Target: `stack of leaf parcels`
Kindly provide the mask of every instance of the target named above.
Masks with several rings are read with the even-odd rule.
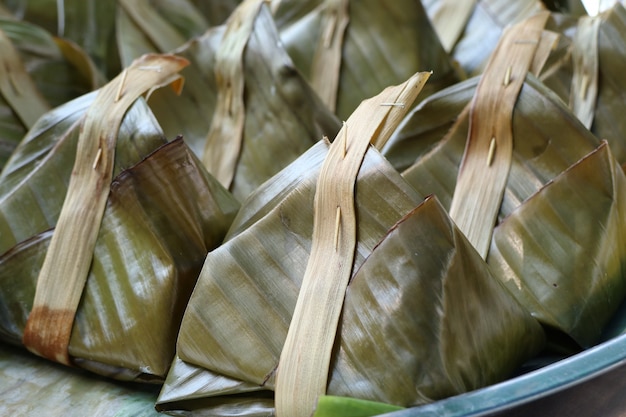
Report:
[[[54,37],[38,26],[18,19],[0,5],[0,339],[51,360],[118,379],[162,383],[156,409],[177,415],[308,417],[336,403],[345,408],[365,403],[378,411],[417,406],[503,381],[539,355],[568,355],[599,343],[626,295],[626,178],[621,166],[626,162],[625,129],[621,129],[625,9],[619,4],[596,17],[578,14],[551,14],[540,0],[510,2],[295,0],[62,2],[69,14],[50,20],[46,11],[60,2],[44,0],[11,11],[62,36]],[[97,31],[84,19],[68,18],[98,13]]]

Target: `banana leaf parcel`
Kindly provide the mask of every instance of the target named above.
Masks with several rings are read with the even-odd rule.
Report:
[[[179,98],[166,89],[155,92],[150,105],[167,135],[182,134],[189,145],[203,161],[207,169],[241,201],[266,180],[286,166],[324,136],[334,137],[341,125],[335,115],[327,109],[298,71],[281,45],[280,39],[268,7],[259,0],[245,1],[238,7],[225,25],[211,29],[200,37],[190,40],[184,47],[177,50],[177,54],[188,59],[192,64],[181,73],[186,78],[186,87]]]
[[[625,233],[626,229],[626,178],[619,164],[611,153],[608,143],[603,144],[540,190],[495,228],[488,260],[491,270],[505,282],[512,292],[548,329],[566,334],[580,346],[586,348],[598,343],[605,327],[620,305],[626,293],[625,269],[626,249]]]
[[[549,331],[551,344],[556,348],[570,350],[597,344],[602,331],[624,297],[622,265],[624,258],[621,215],[623,203],[622,171],[612,155],[557,96],[531,74],[526,74],[510,116],[512,144],[510,171],[506,174],[502,198],[496,203],[497,217],[484,226],[488,231],[485,252],[481,251],[494,272]],[[402,167],[410,159],[405,156],[411,149],[417,160],[403,171],[403,175],[419,192],[437,195],[458,224],[462,222],[453,215],[454,200],[460,186],[461,171],[472,136],[471,125],[477,123],[471,112],[481,106],[480,81],[475,79],[464,82],[421,103],[390,142],[386,154],[398,156],[397,163]],[[516,224],[526,232],[512,231],[507,238],[495,231],[505,224]],[[490,146],[482,146],[482,168],[489,171]],[[509,245],[502,256],[489,250],[505,241]],[[514,267],[501,259],[514,253],[518,264]],[[605,201],[594,196],[596,192],[609,196]],[[589,268],[577,264],[573,260],[583,260]],[[477,189],[481,179],[476,178],[472,189]],[[493,71],[490,63],[483,77]],[[494,68],[502,75],[506,68]],[[484,219],[485,211],[475,210]]]
[[[402,101],[383,94],[363,103],[339,133],[331,146],[323,140],[262,186],[244,203],[223,244],[209,253],[182,322],[177,348],[177,356],[159,398],[158,407],[164,410],[192,410],[199,415],[275,415],[291,415],[310,415],[319,394],[348,396],[405,406],[419,404],[483,386],[507,377],[516,366],[542,349],[545,335],[538,324],[493,276],[483,260],[458,230],[435,197],[424,200],[373,147],[367,148],[355,183],[344,185],[354,189],[355,224],[350,221],[350,211],[343,201],[337,210],[333,198],[343,199],[332,192],[320,192],[343,186],[333,179],[338,158],[353,151],[357,136],[393,131],[394,123],[377,126],[381,107],[399,111]],[[349,283],[339,295],[341,314],[336,324],[320,328],[323,337],[306,337],[296,340],[296,365],[305,361],[316,377],[288,374],[290,334],[326,321],[327,297],[318,295],[327,281],[332,288],[345,275]],[[352,232],[356,237],[351,258],[343,255]],[[358,112],[373,103],[378,107],[374,114]],[[312,300],[313,318],[305,315],[307,300]],[[325,355],[318,352],[317,345],[329,345]],[[309,271],[322,268],[319,277]],[[321,380],[308,386],[321,373]],[[305,346],[315,346],[311,354]],[[319,214],[326,209],[331,215]],[[330,235],[319,231],[329,229]]]
[[[517,100],[512,118],[512,125],[515,144],[513,162],[499,215],[500,220],[512,213],[521,203],[559,174],[597,147],[601,142],[580,123],[558,96],[535,77],[529,73]],[[454,191],[467,137],[469,125],[468,111],[463,111],[471,101],[479,81],[477,76],[440,92],[421,102],[405,120],[388,143],[383,153],[415,188],[425,195],[435,194],[444,206],[449,208]]]
[[[366,0],[351,1],[321,0],[308,1],[290,0],[273,1],[275,8],[274,17],[286,49],[294,61],[295,65],[311,84],[327,106],[343,120],[351,114],[361,101],[376,94],[388,85],[402,82],[418,71],[434,71],[425,88],[424,97],[455,82],[458,78],[452,61],[441,45],[420,2],[409,0],[396,0],[389,2]]]
[[[181,139],[166,143],[162,132],[146,105],[135,96],[155,80],[168,83],[174,79],[168,74],[186,64],[184,60],[170,56],[148,56],[138,60],[122,75],[95,94],[77,99],[41,118],[3,173],[2,220],[2,254],[0,258],[0,336],[9,343],[26,346],[41,356],[117,378],[158,381],[164,378],[174,353],[174,342],[183,310],[207,252],[220,243],[239,206],[234,197],[210,176]],[[81,228],[77,233],[71,227],[88,228],[93,209],[87,208],[99,195],[73,202],[73,192],[89,175],[74,175],[82,169],[104,173],[100,182],[105,199],[101,220],[95,222],[95,241],[81,242]],[[66,321],[49,322],[60,308],[56,302],[76,292],[76,312]],[[61,281],[54,280],[60,269],[69,265],[72,271],[83,268],[85,275],[61,274]],[[93,136],[83,134],[94,130],[94,122],[105,121]],[[69,234],[70,244],[58,249],[65,236]],[[68,326],[66,345],[60,342]],[[94,145],[98,150],[90,153],[84,149]],[[115,139],[113,144],[102,141],[103,137]]]

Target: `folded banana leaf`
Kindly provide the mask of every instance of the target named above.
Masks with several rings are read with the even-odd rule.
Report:
[[[555,179],[529,199],[495,229],[488,261],[492,270],[536,317],[544,324],[567,334],[585,349],[597,342],[607,322],[614,314],[626,294],[623,266],[626,250],[624,217],[626,208],[626,178],[605,141],[601,146]]]
[[[370,146],[357,177],[355,201],[358,239],[329,372],[328,394],[353,397],[405,406],[419,404],[489,384],[507,377],[519,364],[543,347],[544,336],[542,328],[490,273],[488,266],[454,225],[435,197],[422,202],[422,196],[414,191],[375,149]],[[180,328],[176,358],[159,398],[158,407],[164,410],[192,410],[199,415],[265,415],[275,412],[271,390],[276,389],[283,350],[313,244],[315,207],[317,179],[330,152],[328,142],[320,142],[266,183],[244,203],[223,244],[208,255]],[[341,132],[331,146],[342,147]],[[482,318],[490,312],[494,317],[487,322]],[[306,340],[311,345],[319,340]]]
[[[251,16],[255,20],[251,38],[246,42],[243,57],[237,55],[223,38],[226,26],[206,31],[210,24],[198,9],[201,5],[190,2],[176,3],[164,0],[159,2],[135,1],[119,1],[115,28],[122,65],[128,65],[135,58],[147,52],[168,52],[176,49],[178,54],[190,60],[193,64],[182,72],[187,86],[181,97],[176,97],[168,90],[157,92],[151,101],[152,108],[168,136],[183,135],[186,141],[203,160],[232,161],[237,172],[231,181],[222,181],[241,200],[261,183],[294,159],[324,135],[335,135],[339,128],[339,123],[314,95],[306,83],[293,69],[289,58],[280,47],[272,19],[264,7],[258,18]],[[229,116],[214,114],[220,102],[220,90],[226,83],[218,83],[220,67],[243,59],[243,78],[245,82],[245,111],[243,133],[232,135],[227,132],[222,134],[224,144],[216,146],[207,144],[211,126],[224,126]],[[223,10],[235,10],[236,2],[222,2]],[[237,148],[241,146],[241,151],[228,157],[223,149]],[[220,65],[217,58],[223,40],[225,53]],[[214,162],[204,162],[208,169],[215,174]],[[219,2],[202,8],[218,7]],[[259,5],[259,1],[247,1]],[[232,34],[231,39],[240,35]]]
[[[216,0],[208,2],[201,0],[191,0],[191,3],[202,13],[212,26],[223,24],[242,0]]]
[[[219,244],[238,207],[233,197],[203,170],[196,159],[180,139],[164,146],[137,165],[122,172],[114,180],[94,253],[94,258],[73,329],[69,350],[75,364],[98,373],[122,379],[159,379],[165,376],[174,351],[174,343],[180,318],[205,256],[209,250]],[[37,276],[47,249],[52,231],[44,231],[13,247],[0,258],[0,278],[2,282],[2,336],[11,343],[19,343],[32,303]]]
[[[470,76],[481,73],[489,56],[496,46],[505,28],[529,17],[546,8],[540,0],[525,0],[512,2],[505,0],[466,1],[461,3],[451,0],[423,0],[424,7],[431,21],[443,44],[463,71]]]
[[[572,189],[562,191],[558,178],[571,177],[581,170],[579,160],[597,148],[599,142],[556,95],[529,73],[517,98],[511,119],[511,131],[514,144],[510,168],[495,224],[510,222],[518,225],[524,232],[501,234],[498,239],[508,242],[508,256],[516,256],[519,266],[501,265],[494,273],[516,291],[527,294],[519,298],[521,303],[550,330],[551,342],[560,349],[570,348],[572,344],[563,338],[563,333],[581,347],[588,347],[597,342],[602,331],[624,296],[621,270],[614,265],[623,262],[622,243],[618,236],[623,232],[619,219],[621,192],[620,169],[612,156],[606,156],[604,162],[586,169],[599,177],[580,175],[572,188],[578,187],[574,195]],[[397,155],[412,148],[419,155],[416,162],[403,172],[403,176],[421,192],[438,196],[451,211],[462,173],[460,169],[470,138],[469,110],[458,112],[478,80],[470,80],[423,102],[410,116],[396,137],[391,139],[388,151]],[[600,208],[576,198],[589,195],[590,201],[600,204],[595,192],[610,196]],[[551,209],[529,213],[538,200]],[[548,295],[563,286],[570,297]],[[490,260],[495,240],[495,236],[487,241],[487,252]],[[591,248],[601,248],[611,254],[596,256]],[[578,267],[572,259],[580,260],[591,267]],[[451,129],[437,142],[437,137],[449,125]],[[566,207],[558,215],[552,212],[562,205]],[[536,195],[557,195],[550,200]],[[476,107],[479,99],[475,96],[471,105]],[[488,148],[484,147],[483,155],[487,161]],[[420,130],[420,122],[425,120],[429,122]],[[517,274],[512,279],[511,271],[514,267]],[[543,283],[550,283],[554,288],[546,288]],[[483,162],[485,171],[491,167]],[[571,221],[571,227],[575,232],[567,231]],[[533,244],[537,255],[532,255]],[[615,231],[615,235],[604,231]]]
[[[509,215],[526,199],[566,169],[597,147],[600,142],[592,133],[588,131],[555,94],[535,77],[529,74],[517,100],[512,119],[512,130],[515,143],[512,165],[499,215],[500,220]],[[463,111],[473,97],[479,78],[475,77],[447,89],[423,101],[409,114],[384,148],[383,153],[402,173],[403,177],[424,195],[435,194],[445,207],[449,208],[455,188],[460,164],[462,159],[469,128],[469,114]]]
[[[17,244],[39,233],[51,228],[56,224],[65,196],[76,154],[76,148],[80,131],[80,122],[96,96],[95,92],[76,99],[45,114],[28,133],[11,157],[0,176],[0,253],[4,253]],[[167,142],[157,122],[144,101],[140,100],[127,112],[120,129],[115,160],[114,175],[139,162],[154,150]]]
[[[588,128],[598,137],[608,141],[615,157],[622,163],[626,162],[626,145],[624,138],[621,117],[624,111],[624,104],[621,95],[626,86],[622,76],[624,68],[624,49],[626,45],[623,34],[626,26],[626,9],[618,1],[613,7],[594,17],[585,16],[573,21],[558,22],[557,30],[561,31],[568,42],[566,50],[568,54],[548,73],[542,76],[543,81],[561,97]]]
[[[53,37],[46,31],[34,25],[9,18],[0,18],[0,43],[3,69],[0,74],[0,134],[2,138],[0,148],[0,170],[26,132],[31,128],[38,118],[50,109],[97,88],[101,82],[101,78],[89,58],[76,46],[65,40]]]
[[[326,104],[344,121],[363,100],[376,94],[388,85],[400,83],[417,71],[434,71],[422,95],[426,96],[457,81],[457,75],[450,59],[439,43],[420,2],[400,0],[390,2],[368,1],[336,1],[318,0],[312,1],[280,0],[274,14],[285,47],[299,70],[314,87]]]
[[[217,162],[230,161],[233,165],[229,171],[233,180],[222,182],[241,201],[266,180],[291,162],[324,136],[334,137],[341,125],[336,117],[326,108],[294,67],[289,57],[281,46],[269,9],[257,1],[248,3],[256,3],[259,12],[250,14],[251,32],[241,56],[234,53],[228,43],[240,38],[235,30],[226,40],[224,33],[229,26],[211,29],[201,37],[191,40],[184,48],[177,50],[177,55],[187,58],[192,64],[182,72],[186,86],[179,98],[166,89],[155,92],[150,102],[151,107],[167,135],[181,134],[198,156],[202,157],[209,171],[215,173]],[[224,91],[229,88],[226,82],[216,82],[216,72],[229,65],[240,66],[240,78],[245,86],[245,93],[238,97],[235,92],[232,99]],[[231,123],[234,116],[215,111],[234,100],[242,100],[238,122],[241,130],[236,133],[218,130]],[[240,151],[233,154],[229,151],[238,147]],[[209,136],[213,136],[215,141],[210,143]],[[237,24],[231,19],[233,28]]]
[[[74,365],[122,379],[161,380],[165,375],[174,354],[174,341],[182,313],[207,251],[220,243],[239,206],[234,197],[203,169],[198,160],[180,139],[160,147],[164,142],[163,134],[144,102],[139,101],[126,113],[119,113],[133,103],[133,83],[148,76],[145,71],[153,71],[153,78],[168,77],[171,68],[156,72],[149,64],[167,65],[184,61],[173,57],[142,57],[130,70],[132,75],[122,75],[94,97],[87,96],[70,103],[43,117],[3,173],[3,221],[1,266],[2,294],[0,298],[2,337],[10,343],[30,345],[33,336],[25,331],[39,305],[36,296],[48,297],[53,290],[55,295],[71,282],[69,275],[63,277],[63,287],[50,280],[59,266],[80,257],[73,246],[84,248],[76,234],[71,247],[52,256],[53,262],[49,272],[44,271],[55,238],[61,235],[59,225],[71,195],[72,186],[86,175],[74,175],[82,162],[71,163],[84,153],[92,136],[83,134],[91,128],[87,124],[109,99],[120,116],[108,116],[110,122],[103,127],[114,132],[96,132],[93,137],[116,137],[115,157],[111,158],[101,141],[95,143],[100,149],[94,159],[87,160],[90,170],[97,171],[99,166],[111,164],[112,173],[119,172],[105,195],[103,220],[96,226],[94,247],[87,264],[84,292],[79,289],[80,305],[69,323],[67,362],[35,349],[41,355]],[[69,221],[81,225],[81,212],[88,210],[86,201],[79,200],[77,215]],[[123,117],[119,131],[111,118]],[[52,287],[41,290],[42,282],[52,282]],[[130,97],[117,104],[126,91]],[[116,88],[117,97],[107,96]]]

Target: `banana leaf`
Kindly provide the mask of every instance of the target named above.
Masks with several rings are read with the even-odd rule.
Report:
[[[602,217],[598,209],[576,200],[567,200],[567,214],[523,214],[525,207],[534,205],[543,189],[561,189],[554,184],[561,177],[580,169],[578,161],[598,146],[599,142],[557,96],[529,73],[517,101],[512,118],[512,130],[514,141],[513,160],[496,224],[516,221],[525,232],[498,238],[509,242],[509,256],[515,253],[525,270],[518,266],[514,280],[509,270],[515,266],[503,265],[493,272],[519,293],[521,288],[533,288],[534,300],[527,296],[518,298],[550,331],[550,341],[556,348],[568,350],[590,346],[598,341],[602,330],[616,310],[624,295],[621,285],[621,271],[614,264],[623,262],[620,239],[604,232],[608,228],[621,234],[618,220],[606,220],[607,224],[596,224]],[[470,80],[421,104],[399,130],[399,135],[389,141],[396,156],[410,147],[412,141],[425,143],[413,147],[420,155],[415,163],[403,172],[403,176],[421,192],[437,195],[447,208],[457,185],[457,176],[466,146],[469,124],[466,111],[453,116],[463,105],[463,101],[476,81]],[[591,195],[596,189],[584,191],[585,185],[613,181],[618,185],[598,187],[601,193],[610,193],[612,201],[602,208],[620,212],[620,179],[611,180],[615,175],[611,155],[604,162],[609,168],[594,167],[601,179],[585,179],[580,175],[577,194]],[[546,282],[568,288],[571,298],[560,297],[549,298],[547,289],[541,285]],[[573,248],[586,248],[572,259],[582,259],[583,252],[587,257],[584,262],[593,265],[592,269],[577,268],[575,274],[568,253],[576,253]],[[585,247],[585,241],[595,248],[611,248],[612,261],[593,255],[593,251]],[[560,230],[576,217],[575,234]],[[543,203],[551,207],[559,207],[563,197],[556,197]],[[527,254],[527,245],[531,246],[537,241],[537,257]],[[451,129],[437,142],[437,135],[449,125]],[[429,123],[421,132],[418,127],[426,117]],[[609,288],[615,299],[606,297],[605,288]],[[579,223],[598,227],[579,227]],[[541,226],[530,226],[541,220]],[[534,264],[539,272],[533,272]]]
[[[74,98],[99,88],[104,82],[104,78],[98,71],[87,55],[80,47],[73,45],[66,39],[56,37],[43,29],[27,22],[10,19],[0,19],[0,27],[11,40],[20,53],[24,63],[38,88],[51,107],[56,107]],[[76,56],[80,53],[84,56]]]
[[[587,130],[556,95],[535,77],[529,74],[518,98],[512,118],[512,127],[515,144],[511,170],[499,215],[500,221],[511,213],[535,192],[599,145],[599,140]],[[443,91],[423,101],[405,119],[382,152],[402,173],[403,177],[424,195],[435,194],[445,207],[449,208],[456,184],[460,164],[462,159],[469,126],[468,113],[462,111],[471,100],[479,80],[475,77]]]
[[[135,166],[123,171],[114,179],[94,252],[94,257],[72,332],[69,351],[75,365],[102,374],[120,379],[159,380],[165,376],[174,353],[174,342],[181,316],[207,251],[219,244],[238,207],[233,197],[206,173],[182,140],[178,139],[165,145]],[[0,259],[2,336],[6,341],[16,344],[21,341],[22,332],[32,304],[36,280],[52,234],[52,229],[35,235],[10,249]]]
[[[83,0],[66,0],[62,1],[50,0],[29,0],[24,2],[20,1],[5,2],[7,6],[18,19],[35,24],[58,36],[69,40],[81,46],[93,60],[96,66],[108,79],[121,71],[115,39],[114,25],[117,2],[113,1]]]
[[[126,67],[135,59],[146,53],[153,52],[165,53],[170,52],[186,43],[190,39],[202,35],[210,26],[204,16],[191,1],[179,1],[165,0],[155,1],[117,0],[118,6],[115,24],[116,37],[122,65]]]
[[[209,22],[211,26],[223,24],[242,0],[217,0],[208,2],[201,0],[190,0],[195,6],[205,17]]]
[[[26,2],[16,1],[5,1],[7,8],[15,18],[36,24],[50,32],[81,45],[95,62],[98,69],[110,79],[134,59],[148,52],[171,52],[170,49],[163,50],[155,49],[153,40],[146,38],[143,30],[139,30],[136,24],[130,20],[123,6],[126,4],[133,8],[143,8],[144,13],[134,16],[147,25],[140,25],[152,35],[165,42],[171,42],[175,39],[169,39],[167,33],[158,32],[159,27],[153,25],[155,18],[178,38],[182,36],[183,40],[176,47],[192,37],[200,34],[209,27],[222,24],[238,4],[239,0],[200,1],[196,0],[184,1],[161,0],[147,2],[143,1],[131,2],[124,1],[70,0],[30,0]]]
[[[624,64],[624,49],[626,45],[623,35],[626,25],[626,9],[619,2],[600,15],[592,18],[586,17],[568,24],[562,23],[560,29],[568,43],[568,59],[561,59],[559,67],[542,77],[547,86],[559,94],[563,100],[573,106],[572,102],[577,101],[584,95],[589,95],[588,100],[591,100],[588,118],[585,123],[596,136],[608,141],[615,156],[622,164],[626,161],[626,144],[623,138],[624,127],[621,126],[621,116],[625,108],[620,96],[626,87],[622,75]],[[576,73],[576,63],[572,57],[576,55],[590,62],[586,81]],[[595,32],[584,28],[582,23],[590,20],[599,25]],[[593,94],[592,87],[596,88],[596,94]],[[587,45],[595,43],[595,48]],[[584,39],[577,39],[578,35]]]
[[[441,206],[432,198],[420,205],[422,199],[372,147],[366,155],[358,177],[356,199],[359,240],[332,361],[328,393],[406,406],[430,401],[500,380],[543,346],[544,336],[539,324],[509,295],[500,282],[492,277],[486,264],[454,226]],[[241,208],[224,243],[209,254],[185,314],[179,335],[176,359],[159,398],[158,407],[163,410],[192,409],[200,415],[227,415],[236,411],[242,415],[262,415],[273,412],[271,392],[274,388],[276,367],[287,332],[311,246],[315,183],[329,144],[322,141],[258,189]],[[481,317],[488,310],[498,312],[486,328],[480,329]]]
[[[206,139],[217,100],[217,87],[213,70],[215,63],[215,55],[219,47],[225,27],[221,26],[209,30],[201,36],[191,40],[176,51],[177,55],[185,58],[190,61],[190,65],[181,71],[185,81],[185,87],[179,96],[168,89],[162,89],[154,92],[151,98],[150,107],[157,118],[166,135],[173,137],[181,134],[188,145],[198,157],[202,156]]]
[[[0,379],[3,388],[0,394],[0,414],[5,415],[21,416],[36,415],[44,415],[52,417],[82,417],[86,415],[97,415],[103,417],[129,416],[142,417],[158,417],[158,413],[154,410],[154,402],[158,393],[158,387],[142,384],[119,383],[76,369],[72,369],[51,363],[9,345],[0,344]]]
[[[97,277],[88,282],[78,312],[70,324],[68,339],[72,363],[94,371],[124,379],[163,379],[173,355],[175,336],[183,309],[207,251],[220,243],[238,207],[233,197],[207,174],[181,139],[152,152],[165,142],[162,131],[144,101],[126,98],[124,106],[135,104],[128,112],[120,113],[121,128],[112,134],[118,138],[112,171],[119,174],[112,184],[107,209],[113,213],[103,219],[101,230],[96,229],[96,245],[93,262],[87,264],[87,273]],[[1,278],[4,282],[1,300],[3,337],[11,343],[20,344],[33,301],[35,286],[39,295],[39,275],[52,233],[74,173],[72,165],[81,141],[87,141],[83,134],[85,111],[93,109],[98,101],[93,94],[75,100],[43,117],[24,141],[1,175],[3,216]],[[165,64],[168,58],[148,57],[135,65],[133,77],[145,77],[141,64],[146,61]],[[88,161],[89,167],[95,171],[98,159]],[[110,93],[113,87],[107,86],[105,93]],[[111,133],[99,132],[96,137]],[[60,257],[73,255],[61,252]],[[55,263],[66,262],[61,257]]]
[[[2,47],[13,49],[16,53],[14,62],[4,62],[4,68],[13,68],[4,75],[3,85],[9,84],[9,91],[17,90],[15,94],[0,94],[0,143],[0,170],[21,139],[39,117],[52,108],[95,89],[100,85],[101,77],[87,56],[77,47],[62,39],[55,39],[44,30],[34,25],[12,19],[0,18],[0,33],[8,44]],[[14,55],[5,49],[3,53],[3,60],[9,59]]]
[[[626,178],[605,141],[601,146],[548,184],[524,203],[495,229],[488,261],[493,273],[500,277],[510,290],[544,324],[567,334],[581,346],[585,348],[597,343],[604,327],[617,310],[625,295],[624,267],[626,258],[625,224],[626,196]]]
[[[229,189],[241,201],[262,183],[291,162],[324,136],[334,137],[341,125],[336,117],[326,108],[294,67],[289,57],[282,48],[269,9],[263,5],[254,21],[253,31],[243,53],[243,66],[245,118],[241,140],[241,149],[237,160],[233,181]],[[222,151],[211,147],[207,148],[207,138],[212,122],[218,126],[223,122],[219,119],[212,120],[217,104],[218,85],[215,78],[216,58],[225,30],[224,26],[208,30],[203,36],[192,40],[176,53],[190,61],[191,65],[181,72],[185,79],[186,86],[179,98],[166,89],[156,91],[151,98],[150,106],[167,135],[182,134],[185,140],[198,156],[206,155]],[[225,136],[225,146],[233,146],[238,138]],[[237,61],[234,56],[228,60]]]
[[[340,61],[337,69],[322,60],[318,76],[314,71],[316,50],[320,44],[324,44],[327,31],[340,24],[335,19],[325,16],[334,2],[319,0],[303,2],[296,0],[280,0],[274,15],[281,39],[299,71],[310,81],[319,78],[317,92],[337,76],[336,100],[324,101],[344,121],[361,101],[376,94],[388,85],[402,82],[417,71],[434,71],[422,94],[426,96],[457,81],[457,75],[450,59],[439,43],[420,2],[400,0],[390,2],[368,1],[350,1],[348,7],[348,22],[342,44],[337,45],[340,50]]]
[[[525,0],[512,2],[505,0],[477,1],[464,22],[460,21],[461,27],[455,30],[459,34],[449,50],[451,55],[465,73],[471,76],[481,73],[489,56],[499,41],[505,27],[521,21],[546,8],[540,0]],[[441,13],[440,9],[445,0],[423,0],[424,7],[435,28],[438,33],[450,30],[450,20],[446,13]],[[451,10],[455,12],[454,2],[451,2]]]
[[[335,416],[352,417],[367,417],[374,416],[389,412],[396,411],[403,408],[386,404],[363,400],[359,400],[347,397],[323,396],[319,400],[313,417],[331,417]]]
[[[80,121],[96,96],[95,92],[76,99],[45,114],[34,126],[20,144],[11,157],[0,176],[0,253],[4,253],[16,244],[55,226],[65,197],[75,157],[80,128]],[[166,143],[166,139],[144,100],[139,100],[127,113],[120,129],[114,168],[115,175],[140,161],[158,147]]]

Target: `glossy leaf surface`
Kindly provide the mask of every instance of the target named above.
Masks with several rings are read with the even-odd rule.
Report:
[[[349,3],[349,22],[343,43],[336,111],[337,115],[344,120],[353,112],[361,101],[376,94],[388,85],[399,84],[418,71],[434,71],[422,94],[427,96],[457,80],[451,61],[440,44],[420,3],[408,0],[386,2],[357,0]],[[322,36],[323,0],[304,2],[296,0],[282,0],[275,14],[276,23],[280,32],[281,39],[298,69],[310,81],[313,56]]]
[[[164,377],[174,353],[174,342],[180,318],[205,256],[209,250],[219,244],[238,206],[233,197],[202,170],[197,160],[180,139],[166,145],[136,166],[124,171],[114,180],[94,253],[94,259],[76,319],[70,344],[70,354],[78,365],[96,372],[124,379],[159,379]],[[0,262],[4,305],[2,316],[3,332],[13,344],[19,339],[32,300],[35,281],[52,233],[44,232],[13,248],[5,254]]]

